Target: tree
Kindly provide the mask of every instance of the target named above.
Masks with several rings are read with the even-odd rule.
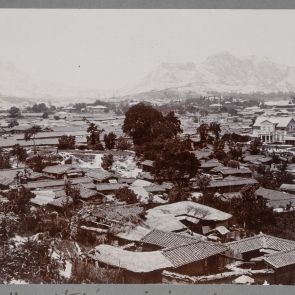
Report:
[[[15,144],[12,148],[11,153],[11,155],[16,157],[17,161],[17,168],[20,162],[24,162],[27,159],[28,155],[25,149],[21,146],[19,144]]]
[[[34,151],[36,154],[36,149],[35,138],[36,134],[42,131],[42,128],[40,126],[36,125],[33,126],[25,131],[24,136],[24,140],[27,141],[31,140],[32,138],[34,145]]]
[[[17,214],[23,218],[30,210],[30,206],[29,202],[32,197],[32,193],[27,189],[23,186],[21,185],[16,189],[12,190],[8,192],[7,197],[10,202],[10,210],[16,214]]]
[[[10,162],[10,158],[8,153],[4,152],[1,148],[0,151],[0,169],[6,169],[11,168]]]
[[[158,138],[169,139],[174,138],[178,133],[182,132],[180,126],[180,122],[175,116],[173,112],[171,112],[164,117],[162,113],[151,106],[143,103],[138,104],[133,106],[126,112],[123,128],[123,132],[131,136],[135,145],[141,145],[149,142],[154,140]]]
[[[89,135],[87,137],[87,144],[89,148],[97,150],[102,150],[104,149],[101,143],[100,138],[101,133],[105,130],[101,129],[98,129],[98,126],[92,122],[86,119],[84,119],[88,124],[88,126],[87,131]]]
[[[249,136],[237,134],[235,133],[227,133],[222,136],[222,138],[223,140],[229,142],[248,142],[249,140]]]
[[[10,121],[8,125],[9,128],[12,128],[19,125],[18,121],[15,119],[14,119]]]
[[[110,170],[111,169],[114,162],[114,159],[112,154],[105,154],[102,158],[102,165],[101,163],[102,168],[106,170]]]
[[[242,226],[247,229],[255,231],[256,233],[260,232],[262,227],[273,224],[274,222],[274,216],[273,209],[267,206],[267,201],[263,198],[257,198],[255,194],[257,187],[255,186],[249,186],[251,187],[246,187],[241,191],[242,195],[242,198],[233,198],[231,201],[231,207],[232,213],[237,222]]]
[[[190,195],[191,195],[190,190],[191,189],[189,186],[185,187],[174,186],[169,192],[168,195],[169,202],[172,203],[183,201],[187,200]]]
[[[72,184],[70,180],[66,180],[65,183],[64,188],[66,196],[72,198],[74,204],[76,204],[78,203],[80,198],[81,198],[80,189],[77,187],[72,185]]]
[[[259,138],[256,138],[252,141],[251,141],[249,149],[251,154],[254,155],[256,155],[260,153],[260,148],[262,147],[262,143]]]
[[[178,139],[172,139],[166,141],[162,150],[157,159],[155,159],[153,172],[152,172],[157,180],[160,181],[168,180],[173,182],[180,187],[183,187],[187,185],[190,179],[196,175],[200,166],[200,162],[195,156],[195,155],[184,148],[183,142]]]
[[[49,166],[60,163],[60,162],[62,159],[62,157],[60,155],[56,154],[35,154],[26,159],[26,163],[33,171],[38,172],[42,172],[43,169],[47,166]]]
[[[199,133],[200,137],[200,141],[205,144],[211,143],[213,140],[213,139],[210,135],[209,133],[210,129],[209,125],[207,124],[202,124],[198,127],[197,132]]]
[[[137,202],[137,196],[132,190],[127,187],[125,187],[118,189],[115,193],[115,197],[119,200],[128,204],[138,203]]]
[[[210,184],[211,180],[209,176],[200,174],[196,178],[196,183],[198,187],[199,187],[201,191],[204,191]]]
[[[87,106],[87,104],[85,103],[75,103],[77,104],[73,104],[75,105],[73,106],[77,112],[81,112],[83,108],[84,110]]]
[[[213,143],[213,155],[212,153],[213,158],[214,158],[220,161],[224,161],[227,156],[224,150],[225,143],[224,142],[222,139],[215,139]]]
[[[60,283],[60,278],[59,271],[61,267],[61,263],[57,261],[57,259],[52,257],[52,242],[50,239],[46,239],[34,241],[28,238],[26,242],[15,245],[10,241],[5,258],[1,261],[0,276],[0,282],[2,283],[11,281],[14,279],[20,279],[30,283]]]
[[[131,145],[124,137],[120,136],[117,141],[116,148],[119,150],[126,150],[130,149]]]
[[[228,151],[227,155],[230,160],[234,160],[238,161],[242,160],[243,154],[242,147],[239,143],[229,142],[228,146],[229,148],[229,153]]]
[[[74,149],[75,147],[75,143],[76,141],[75,136],[70,136],[64,135],[60,137],[58,141],[58,148],[61,149],[65,149],[63,150],[70,149]]]
[[[106,147],[108,149],[112,149],[114,148],[116,143],[116,139],[117,137],[115,133],[111,132],[109,133],[104,135],[105,148]]]
[[[211,122],[209,128],[209,129],[214,135],[216,140],[218,140],[220,135],[221,130],[220,125],[220,124],[215,122]]]
[[[45,103],[41,103],[39,104],[34,104],[31,109],[33,113],[34,112],[39,113],[44,113],[48,111],[49,110],[46,104]]]
[[[20,109],[14,106],[10,108],[8,112],[9,113],[9,117],[12,118],[17,118],[21,116],[21,112]]]
[[[42,116],[43,119],[48,119],[49,118],[49,114],[46,112],[44,112]]]

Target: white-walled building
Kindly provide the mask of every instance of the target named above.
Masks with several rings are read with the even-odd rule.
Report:
[[[291,116],[285,117],[258,116],[253,126],[253,137],[257,137],[261,139],[262,142],[269,143],[276,142],[280,142],[285,143],[285,136],[295,133],[295,121]]]

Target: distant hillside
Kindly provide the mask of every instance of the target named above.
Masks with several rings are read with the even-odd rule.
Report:
[[[149,74],[129,92],[130,94],[146,92],[153,90],[160,90],[168,88],[177,88],[183,91],[191,90],[200,93],[205,93],[209,91],[226,92],[238,92],[242,93],[261,92],[267,93],[280,91],[285,92],[295,92],[295,68],[283,65],[277,64],[266,58],[260,58],[253,56],[245,58],[239,58],[227,53],[222,53],[208,57],[202,64],[187,63],[183,64],[169,63],[162,64]]]

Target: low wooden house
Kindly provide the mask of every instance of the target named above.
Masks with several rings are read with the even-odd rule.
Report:
[[[214,208],[190,201],[182,201],[180,202],[158,206],[152,209],[148,210],[148,212],[152,211],[157,212],[161,212],[165,214],[170,214],[192,231],[196,233],[203,234],[207,234],[210,230],[215,228],[220,225],[227,226],[229,221],[232,217],[232,215]]]
[[[61,179],[65,177],[66,176],[71,178],[76,177],[82,177],[86,174],[85,173],[82,169],[77,166],[70,164],[66,164],[64,165],[59,165],[49,166],[45,167],[42,171],[45,175],[56,178],[57,179]]]

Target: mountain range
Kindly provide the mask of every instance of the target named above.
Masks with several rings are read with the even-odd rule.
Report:
[[[205,94],[213,91],[222,93],[226,92],[245,93],[264,92],[262,93],[281,92],[295,92],[295,67],[278,64],[267,58],[260,58],[255,56],[251,56],[242,58],[235,56],[227,52],[223,52],[218,54],[210,56],[204,61],[197,64],[192,62],[182,63],[163,63],[149,73],[131,89],[126,90],[126,97],[144,93],[152,93],[153,91],[170,90],[181,92],[194,92],[200,94]],[[90,102],[102,96],[99,89],[82,89],[77,87],[60,85],[56,83],[50,83],[46,81],[37,81],[27,74],[20,71],[13,64],[0,62],[0,107],[13,105],[28,104],[38,101],[56,104],[66,104],[83,100]]]
[[[150,73],[131,90],[130,93],[136,93],[145,92],[153,90],[161,90],[171,88],[177,88],[184,91],[188,90],[197,92],[201,94],[209,91],[226,92],[238,92],[242,93],[261,92],[267,93],[274,92],[295,92],[295,67],[277,64],[266,58],[261,58],[253,56],[242,58],[237,57],[227,52],[223,52],[209,57],[203,63],[197,64],[192,62],[182,63],[163,63]]]

